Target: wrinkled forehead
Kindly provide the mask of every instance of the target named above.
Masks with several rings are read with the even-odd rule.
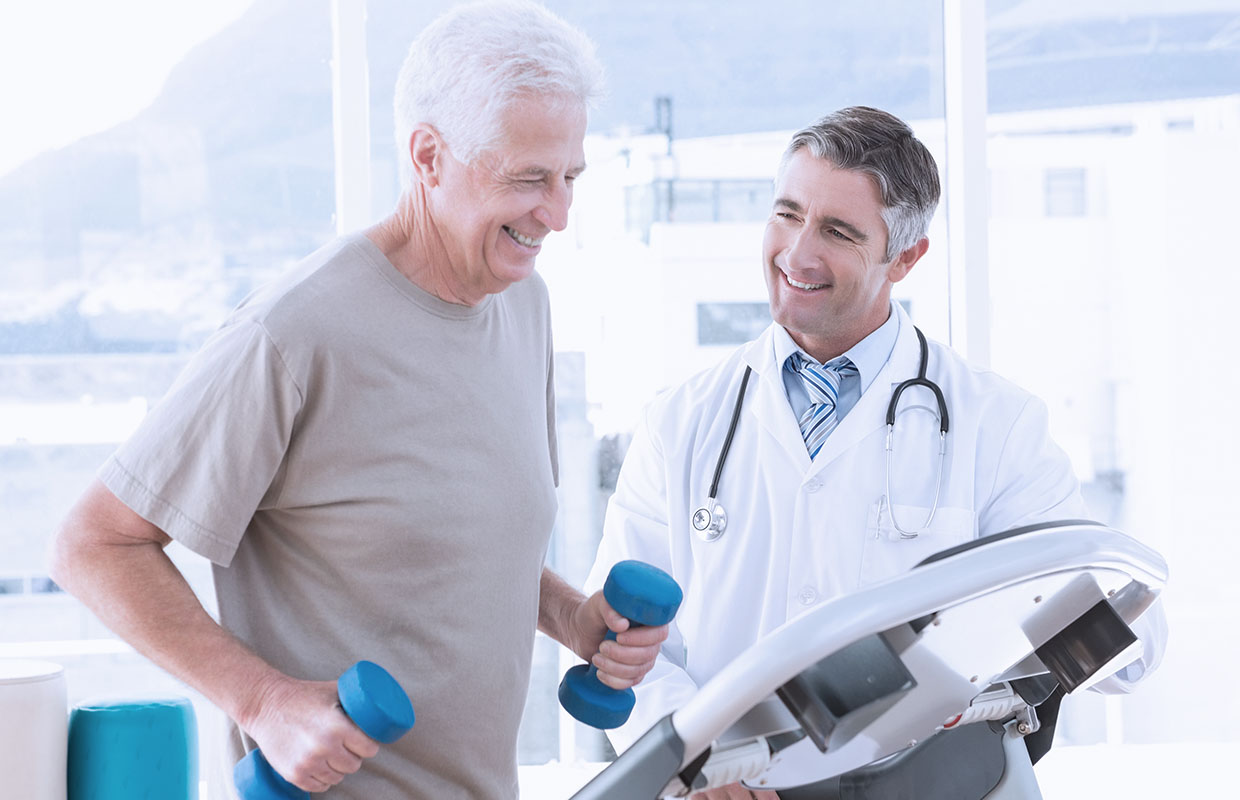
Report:
[[[774,186],[776,200],[790,200],[805,208],[821,204],[839,211],[841,207],[850,208],[858,215],[879,214],[883,208],[880,186],[874,176],[863,170],[841,168],[829,159],[817,157],[805,148],[794,153],[781,164]]]
[[[776,172],[775,187],[780,186],[791,170],[800,173],[827,169],[837,172],[857,176],[870,184],[873,188],[881,204],[882,200],[882,188],[877,178],[866,169],[841,167],[829,158],[815,155],[808,146],[801,146],[795,150],[787,152],[782,156]]]
[[[572,170],[579,172],[585,167],[584,140],[587,122],[586,106],[581,101],[551,97],[533,96],[522,102],[513,103],[499,113],[497,135],[491,144],[481,151],[478,158],[493,165],[503,164],[507,170],[520,170],[537,168],[566,172]]]

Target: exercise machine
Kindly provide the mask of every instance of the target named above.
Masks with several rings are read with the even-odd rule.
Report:
[[[1167,566],[1159,554],[1120,532],[1092,521],[1072,520],[1028,526],[978,539],[931,556],[908,572],[830,600],[793,619],[752,645],[699,689],[683,706],[665,717],[574,796],[575,800],[636,800],[682,796],[739,781],[753,789],[777,790],[783,800],[894,800],[916,796],[920,800],[1034,800],[1041,797],[1031,765],[1048,750],[1061,697],[1087,689],[1140,657],[1142,645],[1130,627],[1154,602],[1167,580]]]

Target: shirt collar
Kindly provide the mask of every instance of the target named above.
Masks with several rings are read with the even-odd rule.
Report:
[[[893,299],[887,320],[878,328],[843,354],[858,368],[861,390],[864,394],[890,357],[900,332],[900,316],[896,311]],[[799,353],[810,362],[819,363],[797,345],[785,328],[777,324],[774,328],[774,344],[776,363],[782,365],[784,369],[794,369],[788,360],[795,353]]]

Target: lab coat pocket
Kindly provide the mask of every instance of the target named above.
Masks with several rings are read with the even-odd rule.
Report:
[[[973,510],[962,508],[938,507],[927,530],[921,530],[916,537],[907,538],[896,529],[886,503],[879,502],[870,507],[859,582],[862,586],[906,572],[924,559],[940,551],[975,539],[975,516]],[[906,532],[921,528],[930,514],[929,507],[894,505],[894,512],[900,525]]]

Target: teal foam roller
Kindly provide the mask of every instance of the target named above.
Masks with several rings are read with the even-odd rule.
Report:
[[[69,723],[67,775],[67,800],[196,800],[199,794],[198,745],[196,717],[190,700],[182,697],[154,700],[112,700],[78,705],[71,713]]]

